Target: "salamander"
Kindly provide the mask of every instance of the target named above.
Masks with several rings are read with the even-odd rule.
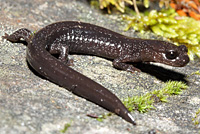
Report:
[[[115,68],[132,72],[140,70],[128,63],[149,62],[157,62],[173,66],[180,67],[185,66],[189,62],[189,58],[187,54],[187,49],[185,45],[176,46],[173,44],[168,42],[157,40],[143,39],[128,37],[117,33],[99,26],[94,25],[87,23],[72,21],[64,21],[51,24],[43,28],[34,34],[30,30],[23,28],[16,31],[12,35],[5,34],[4,38],[12,42],[18,42],[23,39],[27,44],[27,48],[26,57],[28,62],[32,67],[36,71],[47,79],[67,89],[73,93],[90,101],[116,114],[131,123],[135,125],[136,123],[134,119],[130,113],[120,100],[110,91],[87,77],[76,71],[70,67],[70,61],[68,58],[68,54],[83,54],[99,56],[112,60],[112,63]]]

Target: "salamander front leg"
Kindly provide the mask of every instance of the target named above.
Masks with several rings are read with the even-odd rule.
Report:
[[[112,64],[113,64],[114,67],[118,69],[124,70],[129,72],[134,73],[135,71],[140,72],[141,72],[141,70],[137,68],[132,65],[125,63],[128,62],[124,59],[125,60],[121,60],[119,57],[118,59],[114,59]]]

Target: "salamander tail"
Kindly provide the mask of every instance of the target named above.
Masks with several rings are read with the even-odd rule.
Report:
[[[20,42],[22,37],[22,40],[23,38],[25,42],[28,43],[29,43],[29,42],[33,35],[31,31],[25,28],[21,28],[23,29],[20,29],[16,31],[10,35],[6,34],[3,36],[1,37],[5,39],[6,39],[11,42],[16,43]]]
[[[128,118],[129,117],[128,121],[126,118],[126,120],[134,125],[136,125],[135,119],[133,117],[130,113],[127,113]]]

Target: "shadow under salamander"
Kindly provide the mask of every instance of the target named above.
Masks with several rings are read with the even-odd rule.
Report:
[[[188,84],[188,81],[184,78],[186,78],[186,75],[183,74],[175,71],[174,70],[170,70],[156,65],[143,63],[136,63],[138,64],[133,64],[133,65],[141,70],[141,71],[149,74],[156,77],[158,79],[164,82],[171,80],[172,81],[181,81],[187,84]]]

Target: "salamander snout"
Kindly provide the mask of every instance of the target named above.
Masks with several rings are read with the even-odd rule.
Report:
[[[180,45],[179,47],[182,52],[188,52],[188,50],[186,46],[184,45]]]
[[[180,62],[179,67],[183,67],[184,66],[188,63],[189,63],[190,59],[189,59],[188,55],[184,55],[182,59],[182,62]],[[181,65],[181,63],[182,63],[182,64]]]

